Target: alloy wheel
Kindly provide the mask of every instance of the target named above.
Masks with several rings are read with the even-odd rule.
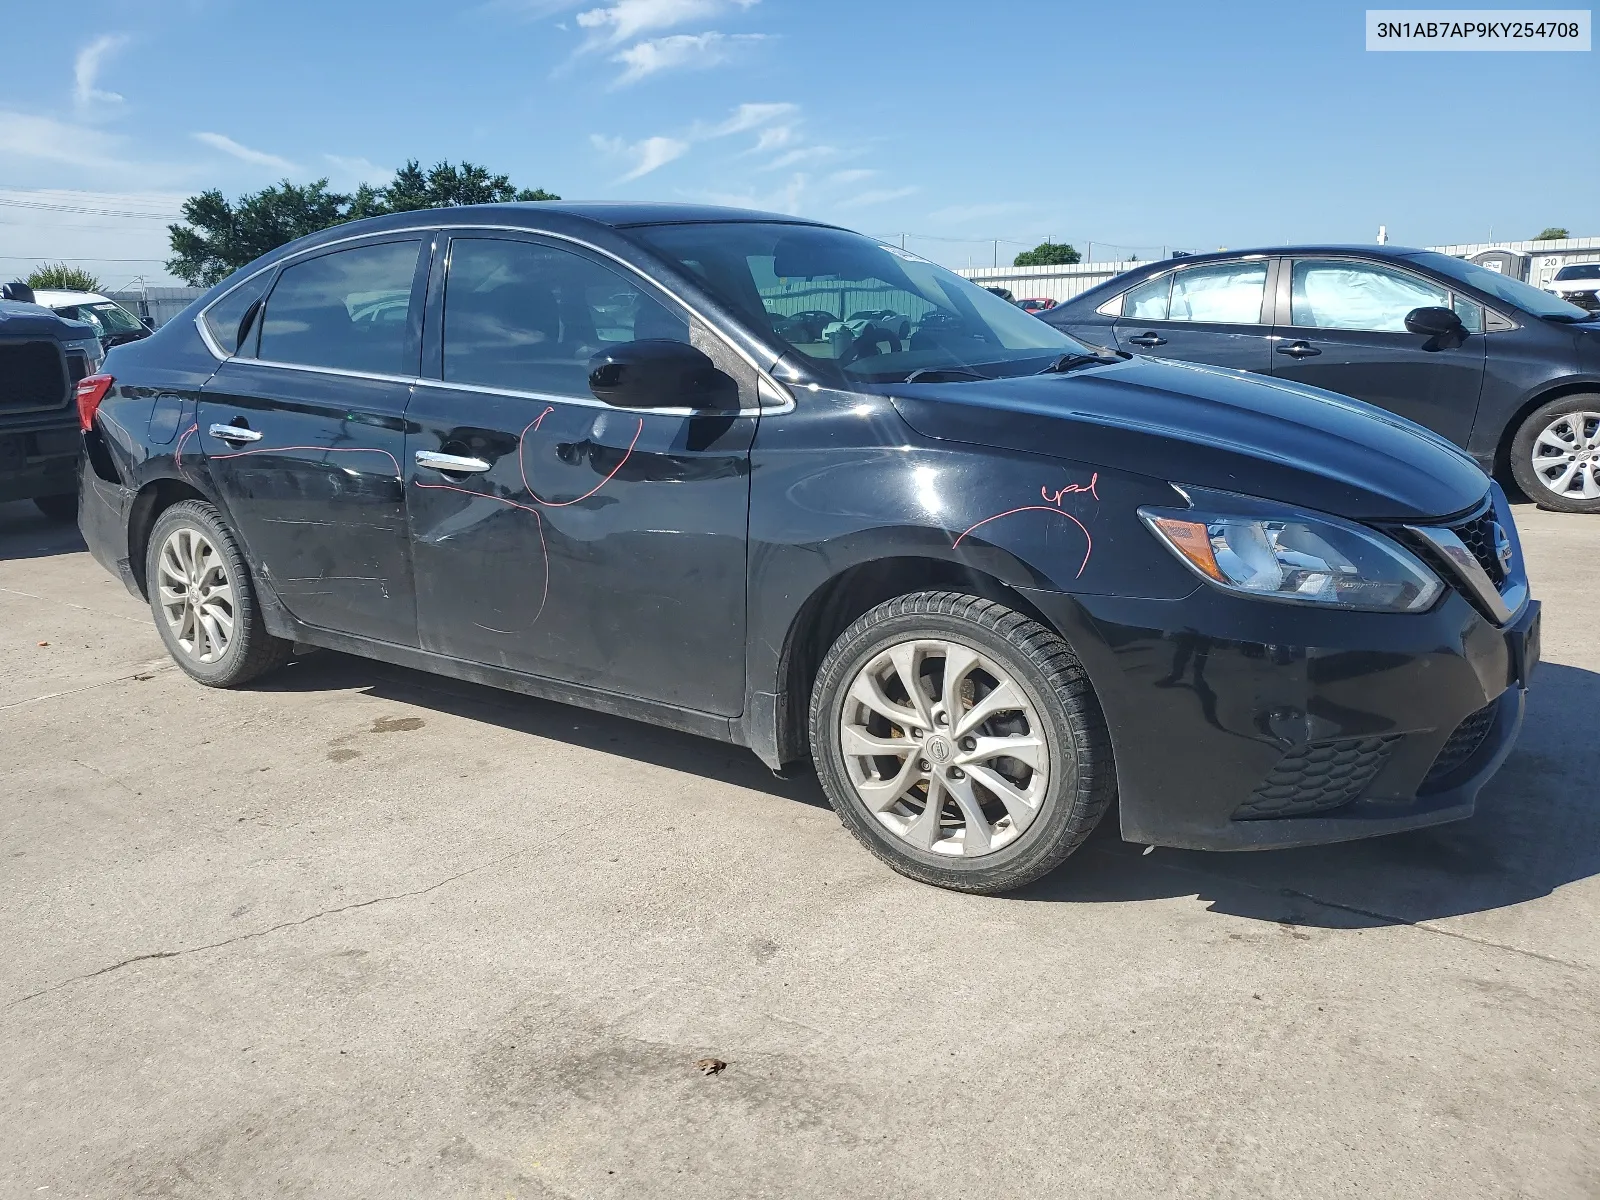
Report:
[[[167,536],[158,558],[159,604],[177,644],[193,661],[212,665],[225,655],[235,633],[235,594],[227,573],[225,559],[202,530],[182,525]]]
[[[1554,494],[1569,499],[1600,499],[1600,412],[1573,412],[1558,416],[1540,432],[1534,441],[1530,454],[1532,467],[1541,484]]]
[[[898,643],[879,652],[861,668],[847,691],[840,718],[840,746],[855,793],[882,826],[917,850],[954,857],[974,858],[993,853],[1022,836],[1037,815],[1049,788],[1050,756],[1043,723],[1021,687],[1004,668],[976,649],[949,639],[918,639]]]

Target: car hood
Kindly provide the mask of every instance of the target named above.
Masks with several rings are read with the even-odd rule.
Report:
[[[1390,413],[1340,395],[1247,373],[1165,360],[1139,358],[1069,373],[954,384],[897,386],[887,389],[906,423],[927,437],[1064,457],[1100,468],[1261,497],[1371,522],[1421,521],[1452,515],[1477,504],[1489,486],[1487,477],[1466,454],[1429,431]]]

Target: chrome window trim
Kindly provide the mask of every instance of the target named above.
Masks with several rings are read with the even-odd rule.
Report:
[[[503,397],[639,414],[657,414],[669,416],[688,417],[712,413],[716,410],[681,407],[659,407],[641,408],[612,405],[593,397],[576,397],[558,394],[502,388],[483,385],[419,378],[415,385],[456,392],[488,394]],[[768,410],[752,408],[742,408],[736,414],[740,416],[754,416]]]
[[[792,411],[795,406],[794,396],[748,353],[699,310],[671,288],[647,275],[625,259],[611,251],[575,236],[530,227],[498,224],[463,224],[435,222],[424,225],[361,233],[319,244],[259,268],[248,275],[197,312],[194,322],[205,345],[220,364],[232,358],[214,341],[203,318],[209,310],[246,283],[265,272],[279,269],[297,260],[347,243],[406,234],[434,234],[454,230],[470,231],[512,232],[566,242],[600,255],[669,296],[758,374],[758,395],[763,383],[782,400],[771,408],[764,403],[753,409],[740,408],[741,413],[777,414]],[[320,367],[308,364],[290,364],[258,359],[243,360],[266,365],[407,382],[412,378]],[[505,394],[547,398],[536,393],[509,392]],[[440,382],[416,377],[417,381],[430,384]],[[677,410],[653,409],[644,411],[672,412]]]

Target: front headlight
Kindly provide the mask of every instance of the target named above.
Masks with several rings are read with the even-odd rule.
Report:
[[[1228,592],[1265,599],[1372,611],[1419,612],[1430,608],[1444,588],[1440,580],[1425,564],[1397,543],[1360,525],[1266,501],[1197,489],[1185,489],[1194,506],[1186,510],[1144,506],[1138,512],[1150,529],[1185,565],[1208,582]]]
[[[105,351],[98,337],[91,337],[86,339],[64,343],[67,349],[80,351],[84,354],[88,363],[90,374],[97,373],[105,358]]]

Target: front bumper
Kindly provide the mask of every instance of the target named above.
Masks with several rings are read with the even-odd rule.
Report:
[[[1095,684],[1111,733],[1117,764],[1122,832],[1129,841],[1185,848],[1231,850],[1280,848],[1363,838],[1462,819],[1472,814],[1477,794],[1509,754],[1522,721],[1524,690],[1537,655],[1538,602],[1529,600],[1504,629],[1495,627],[1453,590],[1430,613],[1405,615],[1329,611],[1236,598],[1203,586],[1182,600],[1137,600],[1031,591],[1026,596],[1069,640]]]

